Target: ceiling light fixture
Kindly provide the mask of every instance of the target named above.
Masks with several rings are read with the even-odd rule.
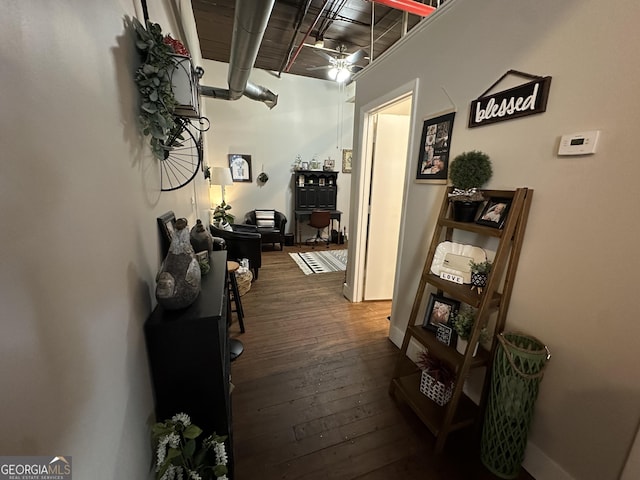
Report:
[[[345,82],[350,78],[351,74],[348,68],[342,67],[344,68],[339,69],[336,76],[336,82],[340,83],[344,83]]]
[[[349,68],[349,63],[344,59],[336,59],[332,60],[333,66],[329,69],[327,73],[329,78],[330,79],[339,83],[343,83],[347,81],[351,76],[351,72]]]

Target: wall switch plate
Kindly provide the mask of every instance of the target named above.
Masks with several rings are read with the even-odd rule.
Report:
[[[596,148],[600,132],[599,130],[595,130],[591,131],[581,132],[564,135],[561,138],[558,151],[558,155],[582,155],[593,154],[596,152]]]

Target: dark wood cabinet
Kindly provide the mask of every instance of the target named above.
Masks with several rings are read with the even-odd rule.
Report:
[[[144,326],[154,396],[156,421],[163,421],[180,412],[188,413],[193,423],[204,429],[203,437],[211,433],[228,436],[227,447],[229,459],[230,479],[233,471],[232,418],[230,392],[230,363],[228,329],[228,311],[226,287],[226,251],[214,251],[211,255],[212,270],[202,277],[201,292],[193,304],[185,309],[170,311],[158,305],[151,314]]]
[[[295,210],[306,210],[321,209],[336,210],[337,202],[337,178],[338,172],[328,171],[320,171],[298,170],[293,175],[295,198]]]

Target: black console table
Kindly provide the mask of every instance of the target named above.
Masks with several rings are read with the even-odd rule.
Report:
[[[214,432],[228,436],[227,447],[229,462],[229,478],[233,478],[233,454],[230,388],[230,361],[228,331],[228,306],[226,288],[226,251],[214,251],[211,255],[211,271],[202,277],[201,292],[193,304],[185,309],[170,311],[158,305],[145,323],[144,328],[153,388],[157,421],[164,421],[181,412],[188,414],[194,423],[203,429],[202,438]]]

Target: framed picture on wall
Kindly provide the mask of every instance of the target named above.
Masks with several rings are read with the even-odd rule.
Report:
[[[252,182],[251,155],[241,154],[228,154],[229,166],[231,170],[232,178],[233,182]]]
[[[352,149],[343,149],[342,152],[342,173],[351,173],[352,169]]]
[[[455,112],[448,113],[424,120],[420,145],[416,176],[417,183],[447,183],[449,162],[449,155]]]

